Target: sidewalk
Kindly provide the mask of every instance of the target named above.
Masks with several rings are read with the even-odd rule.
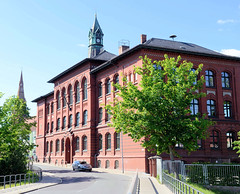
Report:
[[[40,189],[56,185],[62,182],[61,178],[54,177],[54,174],[45,172],[43,172],[43,176],[42,181],[41,181],[37,183],[29,184],[21,186],[10,188],[4,190],[0,190],[0,193],[16,194],[23,193]],[[136,194],[171,194],[172,192],[164,185],[159,183],[156,178],[152,177],[148,174],[140,172],[139,173],[139,180],[138,193]],[[104,169],[100,168],[94,168],[93,171],[103,172],[115,174],[121,174],[133,177],[134,176],[136,172],[132,171],[125,171],[124,174],[123,174],[121,170]],[[71,169],[71,166],[60,166],[66,168]],[[43,164],[45,165],[49,165],[51,164]]]
[[[9,188],[2,190],[0,190],[0,193],[16,194],[23,193],[36,190],[43,188],[49,187],[61,183],[62,180],[58,178],[54,177],[52,173],[43,172],[43,176],[41,181],[36,183],[28,184],[20,186]]]
[[[172,194],[172,193],[164,184],[160,184],[157,180],[156,178],[152,177],[148,174],[139,174],[139,181],[140,179],[139,188],[139,194]]]

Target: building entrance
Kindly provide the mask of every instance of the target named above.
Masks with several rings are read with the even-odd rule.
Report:
[[[69,163],[70,163],[70,140],[68,137],[66,140],[66,156],[65,154],[66,162]]]

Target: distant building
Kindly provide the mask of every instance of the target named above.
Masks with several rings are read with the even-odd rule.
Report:
[[[114,99],[118,93],[111,84],[117,82],[123,84],[119,76],[122,74],[127,76],[127,79],[137,85],[141,78],[134,71],[134,66],[142,66],[142,60],[138,57],[146,55],[154,60],[163,60],[166,53],[169,57],[176,57],[181,55],[182,59],[193,62],[195,68],[201,63],[205,64],[201,73],[206,79],[206,84],[202,90],[207,96],[198,100],[194,100],[191,105],[192,114],[199,112],[209,114],[207,115],[218,123],[214,126],[209,128],[209,137],[204,141],[199,140],[199,150],[189,155],[183,148],[181,144],[177,145],[177,149],[183,160],[187,162],[195,162],[199,161],[214,162],[239,162],[239,158],[233,148],[232,142],[237,138],[237,133],[240,129],[240,58],[227,56],[191,43],[182,42],[152,38],[148,40],[146,35],[141,35],[141,40],[140,44],[132,48],[125,45],[119,47],[119,55],[116,56],[109,52],[103,50],[103,34],[96,16],[94,24],[89,33],[89,57],[81,61],[48,81],[48,83],[53,83],[55,87],[53,91],[34,100],[37,104],[37,121],[36,142],[38,145],[36,152],[38,157],[41,162],[49,162],[57,164],[71,163],[75,160],[85,160],[91,163],[94,167],[98,167],[116,169],[121,169],[123,161],[125,170],[136,170],[149,172],[148,157],[152,155],[138,143],[134,143],[129,136],[123,134],[123,150],[121,146],[121,135],[114,130],[106,125],[112,120],[103,107]],[[165,160],[170,157],[166,154],[161,155]]]
[[[26,103],[26,101],[24,93],[24,87],[23,80],[22,71],[21,74],[19,83],[18,94],[17,96],[21,99],[23,99]],[[36,127],[31,127],[31,132],[29,136],[29,142],[32,143],[36,144]],[[29,152],[29,157],[35,159],[36,159],[36,148],[35,148]],[[36,117],[33,117],[32,119],[28,121],[29,123],[34,122],[36,122]]]
[[[20,81],[19,81],[18,96],[19,98],[24,100],[25,101],[26,101],[24,93],[24,87],[22,73],[21,71]]]

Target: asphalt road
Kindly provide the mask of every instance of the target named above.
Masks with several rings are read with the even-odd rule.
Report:
[[[44,172],[48,172],[52,173],[57,177],[62,179],[62,183],[55,186],[45,188],[35,191],[28,193],[37,194],[57,193],[60,194],[74,194],[78,193],[83,194],[126,194],[131,182],[131,177],[125,175],[113,174],[102,172],[98,172],[93,170],[92,172],[80,172],[76,171],[76,172],[66,168],[60,167],[41,165],[39,164],[35,166],[41,167]]]

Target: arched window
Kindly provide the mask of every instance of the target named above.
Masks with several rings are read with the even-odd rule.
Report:
[[[66,106],[66,92],[64,87],[62,91],[63,101],[63,108],[67,107]]]
[[[225,118],[231,118],[232,116],[232,105],[230,101],[224,101],[224,114]]]
[[[75,141],[76,145],[76,149],[74,150],[79,151],[79,137],[76,137],[76,143]]]
[[[195,86],[197,82],[197,76],[195,80],[193,83]],[[193,68],[190,70],[195,73],[196,70]]]
[[[109,168],[110,167],[110,163],[109,160],[106,160],[106,163],[105,168]]]
[[[97,161],[98,165],[98,168],[101,168],[101,160],[99,160]]]
[[[52,154],[53,150],[53,141],[51,141],[50,144],[50,151]]]
[[[66,128],[66,116],[64,116],[63,119],[63,128],[62,126],[63,130]]]
[[[48,122],[47,125],[47,133],[49,133],[50,126]]]
[[[73,101],[72,87],[70,84],[68,89],[69,99],[69,104],[72,105]]]
[[[102,116],[103,112],[102,108],[99,108],[99,112],[98,123],[101,123],[102,121]]]
[[[49,142],[47,140],[46,149],[47,154],[49,151]]]
[[[110,94],[111,92],[111,83],[110,79],[107,79],[106,84],[106,94]]]
[[[50,104],[48,104],[46,108],[47,109],[47,113],[49,116],[50,112]]]
[[[87,136],[84,136],[83,139],[83,151],[87,151]]]
[[[60,142],[58,138],[56,141],[56,152],[59,152],[60,150]]]
[[[77,104],[80,100],[80,87],[78,81],[75,87],[75,97],[76,99],[75,100]]]
[[[87,95],[87,79],[85,79],[83,83],[83,100],[86,100],[88,96]]]
[[[87,110],[84,111],[83,120],[83,125],[86,125],[87,123],[88,114]]]
[[[79,126],[80,120],[80,113],[78,113],[80,112],[76,113],[76,124],[74,125]]]
[[[111,115],[110,110],[106,110],[106,121],[109,122],[111,117]]]
[[[199,111],[199,101],[197,99],[193,99],[190,104],[191,115],[196,115]]]
[[[117,160],[115,160],[115,163],[114,168],[117,169],[119,168],[119,161]]]
[[[102,95],[102,83],[101,81],[98,85],[98,97],[101,97]]]
[[[210,70],[206,70],[205,73],[206,87],[214,87],[214,75],[212,71]]]
[[[61,107],[61,101],[60,96],[60,92],[58,90],[57,95],[57,109],[60,109]]]
[[[216,115],[216,104],[214,100],[207,100],[207,106],[208,116],[213,117],[217,116]]]
[[[212,132],[210,136],[210,148],[213,149],[219,149],[220,147],[219,136],[219,132],[215,130],[212,130]]]
[[[61,141],[61,149],[63,153],[64,151],[65,145],[64,141],[64,137]]]
[[[111,150],[111,135],[109,132],[106,136],[106,146],[107,150]]]
[[[72,115],[73,114],[69,115],[69,128],[73,127],[72,126]]]
[[[222,72],[221,74],[222,84],[222,88],[230,88],[230,77],[228,73],[226,72]]]
[[[138,78],[138,75],[135,71],[135,82],[136,82]]]
[[[235,140],[235,133],[231,131],[229,131],[226,133],[227,141],[227,147],[228,149],[232,149],[233,147],[233,143]]]
[[[51,129],[50,133],[53,133],[54,127],[54,122],[51,122]]]
[[[56,131],[59,131],[60,127],[60,118],[58,118],[57,121],[57,126]]]
[[[98,140],[99,138],[99,150],[102,150],[102,135],[100,133]]]
[[[115,77],[114,82],[115,84],[119,84],[119,77],[118,73]],[[114,91],[118,91],[119,90],[115,87],[114,86]]]
[[[54,103],[51,103],[51,113],[54,113]]]
[[[120,149],[120,133],[115,133],[115,149],[118,150]]]

